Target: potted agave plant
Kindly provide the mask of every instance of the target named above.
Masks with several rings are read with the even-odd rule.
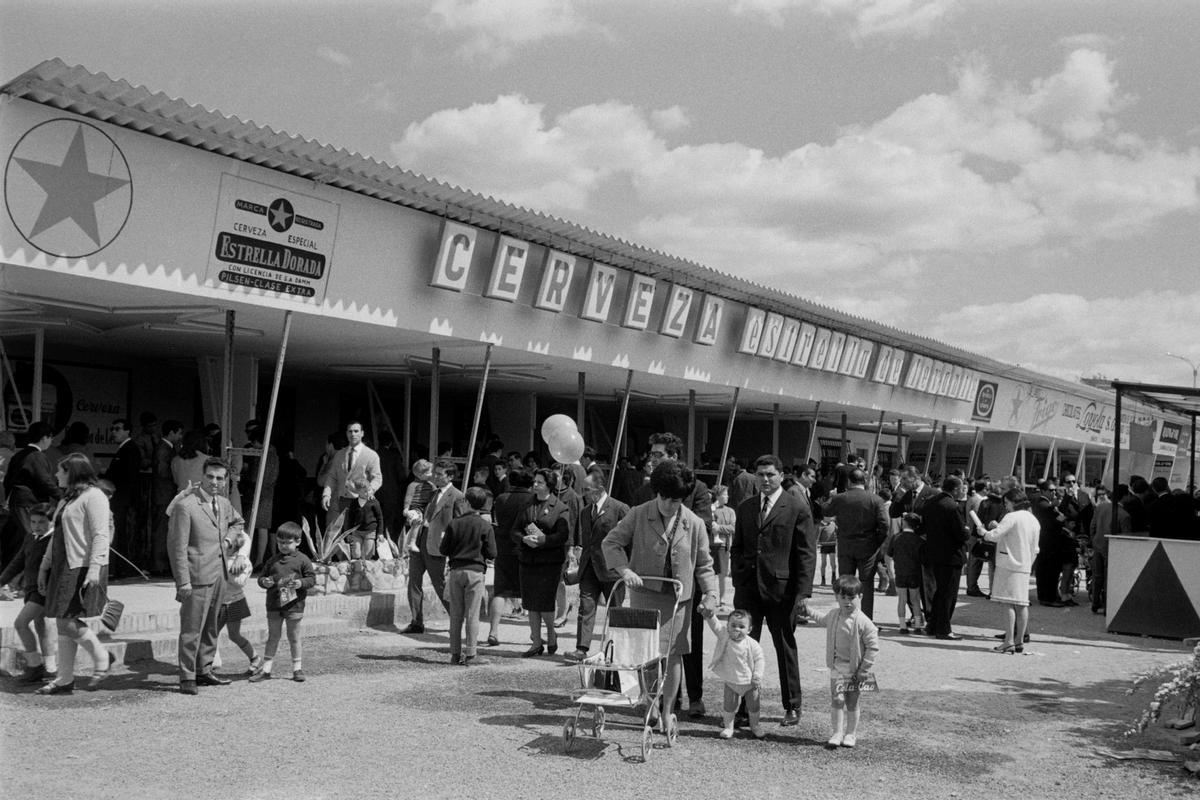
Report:
[[[355,528],[343,529],[345,512],[336,517],[323,532],[318,521],[315,517],[311,527],[307,518],[302,519],[301,526],[305,540],[314,556],[314,570],[317,576],[316,591],[323,594],[337,593],[346,591],[348,581],[350,552],[345,539]],[[342,561],[334,561],[334,556],[340,553],[343,557]]]

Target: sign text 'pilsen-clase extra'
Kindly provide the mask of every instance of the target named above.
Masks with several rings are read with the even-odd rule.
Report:
[[[830,329],[772,312],[748,307],[737,352],[791,365],[861,379],[967,402],[973,401],[980,373],[837,330]],[[593,261],[588,268],[579,317],[590,321],[616,324],[635,330],[649,330],[660,282],[653,278]],[[683,338],[690,320],[695,322],[693,342],[711,347],[717,343],[731,305],[728,300],[675,283],[669,285],[657,332],[673,338]],[[447,220],[444,224],[431,282],[434,287],[460,292],[465,290],[479,238],[477,228]],[[491,270],[482,294],[486,297],[515,303],[531,268],[532,244],[500,234],[491,257]],[[579,257],[547,248],[533,301],[535,308],[557,313],[564,311],[570,296],[582,290],[573,283],[577,270],[583,270]],[[613,309],[619,290],[624,292],[624,308]]]

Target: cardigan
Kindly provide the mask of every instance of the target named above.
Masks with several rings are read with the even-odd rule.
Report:
[[[874,624],[859,608],[850,615],[851,627],[849,663],[856,666],[855,675],[862,677],[871,670],[879,650],[878,643],[878,629]],[[835,607],[824,612],[810,612],[809,619],[826,627],[826,664],[829,669],[834,669],[836,635],[842,616],[840,607]]]
[[[1034,560],[1039,551],[1040,523],[1032,513],[1024,508],[1006,514],[995,529],[984,532],[984,539],[996,543],[996,567],[1027,574],[1032,571]]]
[[[60,502],[55,512],[55,524],[61,531],[66,551],[67,567],[74,569],[86,566],[104,566],[108,564],[113,521],[108,499],[99,487],[91,486],[73,500]],[[41,563],[42,568],[50,569],[53,548],[47,548]]]

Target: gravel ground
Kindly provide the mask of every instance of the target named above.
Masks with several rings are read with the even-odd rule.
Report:
[[[561,728],[573,708],[565,692],[577,684],[577,669],[557,659],[521,659],[527,632],[518,622],[506,622],[500,648],[482,648],[485,666],[450,667],[444,623],[419,638],[376,629],[306,642],[306,684],[291,682],[284,664],[271,682],[204,689],[196,699],[178,695],[173,665],[150,663],[119,672],[104,691],[52,698],[37,697],[8,679],[0,683],[3,797],[171,798],[193,794],[214,798],[477,797],[548,798],[598,795],[676,797],[792,797],[851,792],[858,798],[1059,797],[1196,797],[1197,785],[1179,766],[1098,758],[1094,748],[1167,747],[1173,737],[1159,728],[1132,740],[1120,736],[1148,697],[1124,695],[1131,675],[1184,657],[1180,643],[1107,635],[1087,609],[1033,609],[1032,641],[1023,657],[991,653],[997,608],[983,601],[962,602],[955,617],[960,643],[895,635],[892,597],[876,612],[884,627],[877,670],[882,692],[865,698],[858,748],[827,751],[829,702],[823,652],[824,631],[810,626],[798,629],[805,700],[799,727],[779,728],[778,689],[768,642],[767,740],[717,740],[719,684],[709,681],[710,715],[696,722],[683,716],[677,745],[669,750],[659,735],[649,763],[640,763],[640,732],[610,728],[599,741],[583,734],[570,754],[563,754]],[[243,665],[242,655],[224,648],[227,673]],[[831,604],[827,589],[813,603]]]

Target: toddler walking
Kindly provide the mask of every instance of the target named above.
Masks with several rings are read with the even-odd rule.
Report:
[[[228,570],[222,602],[217,618],[218,637],[223,628],[227,633],[229,640],[243,652],[249,660],[248,674],[253,675],[261,664],[260,658],[255,652],[254,646],[241,632],[242,621],[251,615],[244,591],[245,583],[251,572],[251,565],[248,555],[250,544],[249,537],[243,532],[238,532],[224,540]],[[213,668],[221,666],[218,648],[213,661]]]
[[[260,586],[267,589],[266,608],[268,623],[268,638],[261,667],[250,678],[250,683],[271,679],[274,659],[285,623],[292,659],[292,680],[299,682],[305,681],[302,665],[301,625],[307,592],[317,582],[311,560],[297,550],[302,533],[301,526],[293,522],[285,522],[276,531],[277,552],[264,564],[262,573],[258,580]]]
[[[740,702],[744,699],[751,732],[756,739],[766,736],[760,724],[760,691],[765,670],[765,658],[761,645],[750,636],[751,615],[745,610],[734,610],[729,615],[727,622],[723,625],[714,612],[704,612],[708,625],[717,636],[710,668],[724,682],[724,695],[722,711],[723,726],[719,734],[722,739],[732,738],[734,731],[734,719]]]
[[[4,586],[18,574],[22,574],[22,590],[24,594],[24,603],[13,624],[24,651],[25,668],[20,678],[22,684],[44,683],[57,677],[57,633],[47,630],[47,620],[44,614],[46,599],[38,590],[38,571],[52,536],[51,504],[41,503],[32,507],[29,513],[31,530],[17,555],[0,574],[0,586]]]
[[[852,575],[842,575],[834,583],[834,591],[838,606],[825,612],[808,614],[811,620],[826,627],[826,662],[830,671],[832,736],[828,741],[829,746],[855,747],[859,717],[858,703],[860,694],[856,684],[869,676],[878,652],[878,634],[876,626],[860,609],[863,589],[860,580]]]

